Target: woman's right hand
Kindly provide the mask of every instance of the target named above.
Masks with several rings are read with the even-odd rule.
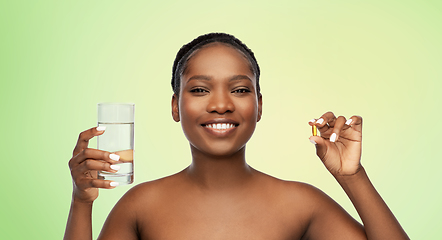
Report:
[[[73,156],[69,161],[69,166],[73,182],[73,200],[92,203],[98,196],[98,188],[112,189],[116,187],[119,183],[106,180],[97,179],[98,171],[105,171],[113,173],[117,172],[120,166],[112,164],[119,163],[119,156],[108,152],[96,149],[88,148],[89,140],[96,136],[103,134],[105,129],[95,127],[80,133],[78,140],[73,152]]]

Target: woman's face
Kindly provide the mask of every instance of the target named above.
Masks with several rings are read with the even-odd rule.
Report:
[[[261,118],[262,97],[257,95],[256,88],[256,79],[250,68],[249,62],[238,50],[220,43],[213,43],[198,50],[189,60],[181,79],[180,97],[174,95],[172,103],[173,116],[175,121],[181,121],[183,130],[193,149],[214,156],[226,156],[231,155],[244,148],[254,131],[256,124]]]

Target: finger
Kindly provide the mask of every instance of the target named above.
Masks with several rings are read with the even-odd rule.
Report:
[[[321,117],[321,118],[325,120],[319,125],[317,125],[318,128],[325,127],[323,126],[328,125],[330,127],[334,127],[335,122],[336,118],[334,114],[334,113],[329,111],[329,112],[323,114]]]
[[[316,125],[321,135],[322,136],[326,136],[330,134],[329,131],[330,128],[334,126],[334,122],[336,118],[334,114],[332,112],[328,112],[324,114],[313,124]]]
[[[83,175],[88,171],[94,170],[97,171],[104,171],[116,173],[120,168],[120,166],[118,165],[113,165],[107,162],[98,160],[86,159],[88,160],[83,161],[79,166],[74,169],[75,173],[76,174]]]
[[[361,116],[354,115],[354,116],[347,120],[345,124],[353,128],[353,130],[360,132],[362,132],[362,123],[363,121]]]
[[[331,141],[329,142],[334,142],[338,140],[340,133],[345,124],[346,120],[345,117],[341,116],[339,116],[334,122],[334,126],[332,130],[332,133],[329,140]]]
[[[114,181],[97,179],[83,179],[77,183],[77,187],[81,189],[95,188],[99,188],[110,189],[114,188],[119,185],[119,183]]]
[[[322,137],[316,136],[312,136],[308,139],[314,144],[315,144],[316,149],[316,153],[319,158],[323,161],[324,157],[327,152],[328,145],[331,143],[327,141]]]
[[[119,163],[120,156],[116,154],[96,149],[88,148],[86,148],[78,154],[73,157],[69,162],[69,165],[71,169],[76,166],[80,164],[87,159],[102,160],[107,162],[111,164]]]
[[[322,117],[318,119],[312,119],[307,123],[311,126],[315,126],[313,125],[317,126],[318,129],[320,125],[323,131],[324,132],[328,130],[329,129],[329,125],[328,127],[327,123],[323,123],[325,122],[323,118]]]
[[[73,156],[77,155],[79,153],[84,149],[88,147],[89,140],[95,136],[97,136],[103,134],[105,130],[105,127],[101,126],[97,127],[91,128],[80,133],[78,138],[77,143],[73,151]]]

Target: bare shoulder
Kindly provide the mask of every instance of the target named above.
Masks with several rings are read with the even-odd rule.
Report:
[[[326,205],[328,205],[323,202],[327,203],[334,202],[327,195],[317,188],[309,184],[297,181],[292,181],[282,180],[260,172],[257,172],[256,189],[259,189],[259,194],[256,194],[257,198],[263,199],[267,204],[273,206],[273,209],[277,210],[280,214],[280,216],[297,224],[303,226],[303,229],[307,229],[308,225],[315,214],[317,212]]]
[[[159,179],[139,184],[132,188],[124,194],[114,207],[109,215],[107,220],[111,223],[113,219],[125,219],[127,223],[131,223],[134,225],[147,214],[151,215],[155,208],[164,204],[163,200],[167,199],[167,195],[179,185],[180,171],[179,173]]]
[[[135,186],[125,193],[121,200],[123,203],[126,202],[135,207],[139,204],[143,204],[145,206],[150,203],[159,200],[162,196],[166,196],[170,192],[172,191],[180,185],[181,172],[165,177],[151,181],[141,183]]]
[[[283,199],[292,200],[297,200],[309,205],[318,204],[322,201],[327,201],[331,199],[323,192],[319,189],[307,183],[296,181],[291,181],[279,179],[261,172],[258,173],[260,180],[265,187],[270,191],[277,195]]]
[[[266,191],[274,196],[277,202],[274,206],[282,206],[284,211],[281,215],[286,214],[287,219],[291,219],[299,225],[301,225],[305,233],[306,239],[322,239],[321,237],[317,238],[313,237],[321,233],[325,233],[329,234],[330,239],[334,239],[330,235],[342,236],[342,230],[351,237],[348,239],[364,239],[364,234],[362,225],[355,220],[337,203],[321,190],[309,184],[301,182],[281,180],[265,174],[261,173],[260,178]]]
[[[119,200],[110,213],[101,231],[99,239],[139,239],[139,235],[143,233],[141,227],[146,220],[146,216],[153,216],[157,205],[161,205],[162,195],[166,194],[178,179],[178,173],[171,176],[137,185],[124,194],[122,198]]]

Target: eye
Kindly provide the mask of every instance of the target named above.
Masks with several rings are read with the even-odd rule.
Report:
[[[240,89],[233,90],[232,93],[237,93],[241,94],[242,93],[246,93],[251,92],[249,89],[245,88],[238,88]]]
[[[194,88],[190,90],[191,93],[200,94],[204,94],[209,92],[206,90],[206,89],[198,87],[199,88]]]

